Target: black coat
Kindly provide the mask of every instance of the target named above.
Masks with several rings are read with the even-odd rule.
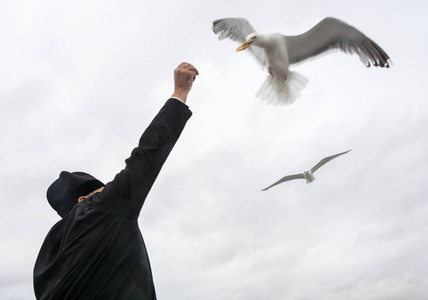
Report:
[[[186,105],[175,99],[169,99],[140,138],[138,147],[133,150],[131,155],[126,161],[126,167],[100,192],[75,205],[71,211],[50,230],[42,246],[34,268],[34,288],[37,299],[56,299],[60,300],[73,299],[140,299],[156,299],[156,296],[148,254],[138,224],[137,219],[146,197],[169,154],[180,135],[191,113]]]

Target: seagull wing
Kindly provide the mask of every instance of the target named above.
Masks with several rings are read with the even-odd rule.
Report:
[[[263,191],[267,190],[272,187],[281,183],[292,180],[297,179],[303,179],[305,178],[303,174],[301,172],[300,174],[290,175],[286,176],[282,178],[278,181],[268,187],[264,189],[263,190]]]
[[[350,150],[340,153],[327,157],[324,158],[313,167],[310,169],[312,173],[313,173],[322,166],[333,159],[337,157],[347,153],[351,151],[351,148]]]
[[[339,49],[344,52],[348,53],[357,53],[364,64],[369,68],[371,65],[389,68],[391,62],[389,56],[374,42],[357,29],[339,20],[332,18],[325,18],[311,29],[301,35],[291,36],[284,36],[289,57],[290,64],[301,62],[307,59],[318,55],[324,52],[335,49]]]
[[[219,40],[224,40],[222,39],[228,38],[234,41],[241,43],[245,42],[247,36],[252,33],[255,33],[256,31],[252,26],[246,19],[242,18],[226,18],[222,19],[214,20],[212,29],[215,34],[219,34]],[[258,47],[249,47],[248,49],[254,56],[262,65],[262,66],[266,66],[266,61],[264,52],[262,48]]]

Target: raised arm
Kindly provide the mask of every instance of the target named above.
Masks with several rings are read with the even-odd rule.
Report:
[[[126,217],[137,218],[146,198],[160,171],[168,156],[179,137],[187,121],[191,116],[191,112],[186,104],[188,94],[198,73],[197,69],[189,63],[182,63],[175,69],[174,74],[175,89],[171,99],[168,100],[141,136],[138,146],[132,151],[131,155],[126,161],[126,167],[111,182],[107,184],[102,192],[94,195],[91,199],[88,199],[92,205],[106,211]]]

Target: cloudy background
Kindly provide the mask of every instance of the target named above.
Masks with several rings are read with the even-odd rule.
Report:
[[[428,8],[425,1],[253,1],[118,1],[22,1],[0,2],[0,132],[1,140],[0,299],[33,299],[32,272],[35,260],[46,233],[59,218],[45,200],[45,190],[62,170],[90,172],[106,183],[121,169],[144,129],[173,91],[172,71],[182,61],[192,62],[201,71],[187,100],[193,114],[148,197],[139,221],[149,252],[159,299],[255,299],[363,299],[367,300],[426,299],[428,294],[428,211],[426,178],[428,174],[428,105],[426,92],[428,64]],[[211,29],[211,21],[225,17],[247,17],[258,31],[297,34],[307,30],[326,16],[337,17],[355,26],[377,42],[391,56],[394,66],[389,69],[365,68],[356,56],[334,53],[294,68],[311,80],[297,102],[285,107],[268,106],[254,96],[267,74],[248,53],[235,51],[237,43],[227,40],[219,42]],[[349,149],[353,150],[321,168],[316,174],[317,180],[308,186],[303,180],[285,183],[265,192],[260,190],[282,177],[311,167],[322,158]]]

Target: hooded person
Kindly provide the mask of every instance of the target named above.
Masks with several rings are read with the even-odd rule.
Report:
[[[143,204],[163,165],[192,114],[185,102],[198,71],[191,64],[182,63],[174,71],[175,90],[171,98],[167,101],[142,135],[137,146],[126,161],[126,167],[106,185],[88,173],[62,171],[59,176],[49,187],[46,195],[49,203],[61,218],[51,229],[44,240],[34,267],[34,290],[37,299],[56,299],[60,300],[73,299],[124,299],[155,300],[156,295],[149,258],[143,238],[138,225],[138,218]]]
[[[78,199],[83,195],[87,195],[100,188],[105,186],[103,183],[91,175],[83,172],[72,172],[62,171],[60,174],[58,179],[51,184],[47,191],[46,197],[51,206],[62,218],[78,203]]]

